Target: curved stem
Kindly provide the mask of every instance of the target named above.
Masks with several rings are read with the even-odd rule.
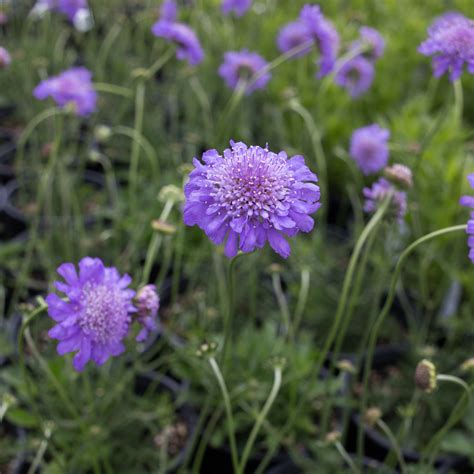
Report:
[[[164,54],[153,63],[146,71],[145,75],[146,79],[149,79],[153,77],[169,60],[172,56],[175,50],[176,49],[172,47]]]
[[[275,400],[281,386],[282,378],[282,369],[279,365],[274,368],[274,378],[273,385],[267,400],[258,416],[245,446],[241,460],[240,469],[241,474],[245,473],[245,467],[252,450],[254,443],[262,424],[266,418]]]
[[[461,231],[466,229],[466,225],[458,225],[435,231],[418,239],[407,247],[400,256],[396,264],[393,274],[387,298],[383,307],[370,332],[364,364],[363,379],[363,387],[360,408],[360,413],[365,413],[368,399],[368,383],[377,336],[382,324],[392,305],[396,291],[397,284],[402,266],[405,260],[417,247],[423,243],[438,237],[454,232]],[[361,459],[363,450],[363,430],[359,428],[357,443],[358,458]]]
[[[463,92],[461,80],[460,78],[453,82],[454,96],[454,108],[455,118],[459,124],[462,122],[463,110]]]
[[[375,214],[372,217],[362,232],[357,241],[355,246],[345,275],[341,296],[338,303],[335,318],[316,365],[316,369],[314,373],[319,374],[329,351],[337,335],[338,330],[342,321],[351,284],[353,280],[354,272],[358,263],[362,249],[370,235],[382,219],[391,201],[392,196],[390,193],[386,198]]]
[[[228,391],[223,376],[216,361],[212,356],[208,360],[212,370],[216,378],[220,388],[224,403],[227,419],[228,434],[231,451],[232,463],[235,474],[239,474],[239,466],[238,457],[235,434],[235,425],[233,417],[231,403]]]
[[[283,336],[285,337],[288,336],[291,340],[293,335],[291,328],[290,314],[287,301],[282,288],[280,275],[278,272],[274,272],[272,276],[272,282],[273,288],[282,317],[284,326],[283,331]]]
[[[398,462],[400,467],[401,474],[405,474],[407,472],[407,468],[402,452],[394,435],[388,425],[381,419],[377,420],[377,425],[383,432],[389,440],[392,447],[397,457]],[[387,456],[390,454],[388,452]]]
[[[470,389],[467,383],[463,380],[458,377],[450,375],[440,374],[439,373],[435,379],[439,382],[450,382],[456,384],[460,386],[465,390],[469,397],[471,396]]]
[[[342,457],[349,467],[352,473],[356,474],[360,474],[360,470],[359,470],[350,456],[340,441],[336,441],[334,444],[336,448]]]

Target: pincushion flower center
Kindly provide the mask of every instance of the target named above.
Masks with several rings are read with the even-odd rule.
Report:
[[[461,26],[461,27],[457,25],[450,28],[446,31],[445,36],[443,42],[451,46],[454,51],[459,54],[464,54],[468,53],[470,57],[474,57],[474,27],[469,25]]]
[[[79,320],[79,324],[84,333],[90,337],[96,342],[104,344],[114,341],[120,340],[122,336],[123,322],[127,320],[127,309],[122,301],[121,295],[119,290],[103,285],[94,285],[87,283],[84,287],[81,297],[81,301],[83,309]]]

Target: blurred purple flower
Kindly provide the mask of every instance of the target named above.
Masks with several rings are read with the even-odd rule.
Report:
[[[9,53],[5,48],[1,47],[0,48],[0,69],[3,69],[9,66],[11,62],[11,57]]]
[[[387,143],[390,136],[389,130],[382,128],[377,123],[357,129],[353,132],[350,145],[350,155],[357,163],[362,172],[366,175],[377,172],[387,165],[389,155],[389,151]]]
[[[89,11],[87,0],[38,0],[35,6],[35,10],[39,12],[48,11],[54,11],[64,15],[70,20],[68,21],[74,22],[76,15],[82,10]]]
[[[148,284],[141,288],[137,293],[135,299],[135,305],[137,309],[137,321],[142,327],[142,328],[136,338],[136,342],[142,342],[146,340],[149,334],[157,329],[157,324],[156,320],[160,302],[159,296],[157,294],[155,285]]]
[[[177,45],[176,57],[180,60],[187,60],[192,65],[197,65],[204,59],[204,53],[198,38],[193,30],[186,24],[175,21],[177,16],[177,10],[176,3],[172,0],[165,0],[161,7],[159,20],[152,26],[152,32],[155,36],[160,37],[172,42]]]
[[[277,154],[257,146],[248,146],[241,142],[235,143],[231,141],[231,148],[224,150],[223,157],[215,150],[209,150],[203,154],[203,165],[196,157],[193,161],[195,168],[190,174],[189,181],[185,187],[186,202],[184,209],[184,223],[189,226],[198,225],[215,245],[222,244],[227,237],[224,252],[229,259],[236,255],[239,249],[243,252],[251,252],[258,248],[263,248],[267,240],[273,250],[284,258],[290,256],[291,248],[285,237],[295,236],[299,231],[310,232],[313,228],[314,222],[310,215],[319,209],[320,189],[315,183],[318,177],[308,169],[302,156],[298,155],[289,159],[284,151]]]
[[[277,38],[277,45],[280,52],[285,53],[297,47],[302,46],[312,40],[311,32],[306,23],[298,19],[297,21],[291,22],[281,28]],[[312,44],[309,44],[306,48],[297,54],[294,55],[293,58],[303,56],[311,52]]]
[[[247,10],[252,6],[252,0],[222,0],[222,10],[223,14],[227,15],[232,12],[234,12],[236,16],[240,17],[245,14]]]
[[[424,55],[433,57],[433,68],[435,77],[439,77],[448,72],[451,82],[456,80],[461,76],[465,63],[469,73],[474,74],[474,22],[461,14],[454,12],[449,12],[436,19],[432,25],[428,30],[428,38],[419,46],[418,51]]]
[[[470,218],[467,223],[466,233],[470,236],[468,237],[469,257],[472,263],[474,263],[474,211],[471,211]],[[460,205],[468,207],[474,210],[474,196],[465,195],[461,197],[460,201]],[[467,176],[470,185],[474,190],[474,173]]]
[[[72,103],[78,116],[88,116],[96,110],[97,94],[92,83],[92,73],[87,69],[83,67],[76,67],[63,72],[60,75],[52,77],[43,81],[33,90],[33,96],[39,100],[44,100],[48,97],[51,97],[59,107],[63,108]]]
[[[324,17],[319,6],[315,5],[305,5],[300,12],[300,20],[305,24],[309,31],[311,36],[314,40],[320,54],[319,65],[320,69],[318,75],[319,78],[326,76],[333,70],[339,50],[340,42],[338,33],[331,22]]]
[[[407,207],[406,192],[397,190],[389,181],[384,178],[379,178],[379,180],[374,183],[371,188],[367,187],[363,189],[363,194],[366,200],[364,206],[364,211],[368,213],[374,213],[391,192],[392,194],[391,202],[389,205],[389,210],[392,216],[396,218],[399,223],[401,223],[406,213]]]
[[[357,98],[369,89],[373,82],[375,73],[373,64],[368,60],[362,56],[358,56],[344,62],[340,68],[336,71],[335,80],[336,84],[344,88],[348,91],[352,98]]]
[[[110,356],[117,356],[124,352],[125,348],[122,341],[127,336],[131,320],[131,314],[137,310],[132,303],[135,292],[127,288],[132,279],[127,275],[121,276],[115,267],[105,267],[102,261],[97,258],[84,257],[79,263],[79,274],[72,263],[63,263],[57,270],[60,276],[64,279],[65,283],[60,281],[55,282],[56,289],[67,297],[66,300],[54,293],[49,294],[46,300],[48,307],[49,316],[57,323],[48,333],[51,338],[59,340],[57,351],[60,356],[70,352],[77,352],[73,359],[73,366],[78,371],[82,371],[88,361],[92,360],[98,365],[104,364]]]
[[[229,88],[236,89],[240,81],[251,79],[256,74],[263,70],[268,64],[260,55],[244,49],[239,52],[226,52],[224,55],[224,61],[219,68],[219,74],[224,80]],[[246,93],[248,95],[258,89],[263,89],[271,78],[270,72],[263,72],[258,78],[247,86]]]
[[[367,26],[364,26],[359,29],[360,38],[351,44],[351,50],[360,50],[365,48],[364,52],[361,54],[368,59],[374,61],[380,58],[383,54],[385,47],[385,41],[381,34],[375,29]]]

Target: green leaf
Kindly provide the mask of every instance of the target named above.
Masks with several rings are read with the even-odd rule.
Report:
[[[12,408],[6,412],[6,416],[7,420],[11,423],[19,427],[26,428],[32,428],[38,426],[37,418],[32,414],[25,410],[20,408]]]

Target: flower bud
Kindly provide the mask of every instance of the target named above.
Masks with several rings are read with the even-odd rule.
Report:
[[[172,235],[176,233],[176,227],[173,225],[161,220],[153,220],[151,224],[152,228],[156,231],[167,235]]]
[[[137,309],[137,320],[142,327],[142,328],[136,338],[136,342],[143,342],[148,337],[149,333],[157,329],[156,319],[159,307],[159,297],[156,291],[155,285],[146,285],[137,292],[135,299],[135,305]]]
[[[100,143],[106,143],[110,138],[112,134],[111,128],[105,125],[98,125],[94,130],[94,136],[97,142]]]
[[[332,431],[328,433],[327,432],[325,440],[327,444],[333,444],[337,442],[341,439],[341,433],[337,431]]]
[[[3,69],[9,66],[11,62],[11,58],[10,55],[6,49],[2,47],[0,47],[0,69]]]
[[[408,189],[413,186],[412,172],[407,166],[400,164],[396,164],[384,168],[384,173],[385,177],[389,179],[393,183],[403,188]]]
[[[340,371],[345,372],[352,374],[356,374],[356,369],[354,365],[350,360],[346,359],[341,359],[336,365],[336,366]]]
[[[368,425],[373,426],[377,423],[382,416],[382,414],[381,410],[377,407],[372,407],[368,409],[367,410],[364,415],[364,420]]]
[[[163,202],[170,201],[176,202],[180,202],[184,201],[184,194],[182,189],[175,185],[166,185],[161,189],[159,194],[158,199]]]
[[[196,356],[199,357],[209,357],[213,356],[217,349],[217,344],[214,342],[203,342],[199,347],[197,351],[196,352]]]
[[[472,371],[474,374],[474,357],[471,357],[463,362],[460,367],[460,370],[463,372],[468,372]]]
[[[437,387],[436,376],[437,374],[435,365],[431,362],[425,359],[418,363],[415,373],[415,383],[418,388],[426,393],[431,393]]]

